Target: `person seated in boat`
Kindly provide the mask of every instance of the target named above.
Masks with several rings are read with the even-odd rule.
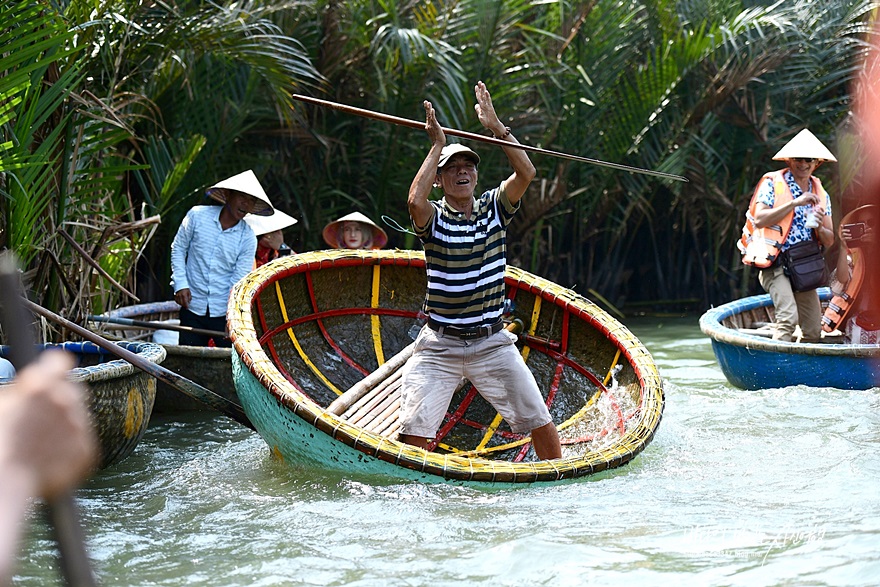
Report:
[[[875,241],[873,221],[875,205],[867,205],[857,208],[845,216],[839,228],[840,238],[836,267],[831,276],[832,299],[825,311],[822,321],[823,329],[828,332],[843,330],[845,342],[857,344],[877,344],[880,340],[880,314],[868,307],[868,297],[862,293],[868,273],[865,253]]]
[[[770,294],[775,310],[776,321],[774,339],[791,342],[796,328],[800,326],[803,341],[818,341],[821,337],[821,322],[822,310],[816,289],[795,292],[781,260],[792,246],[815,239],[824,247],[830,247],[834,241],[830,198],[819,180],[813,173],[824,162],[837,160],[831,153],[808,129],[803,129],[774,156],[773,160],[786,162],[787,168],[765,174],[757,185],[748,210],[742,238],[738,245],[743,256],[743,263],[760,268],[759,281],[764,290]]]
[[[248,214],[244,219],[252,229],[257,238],[257,246],[255,257],[254,268],[259,267],[274,259],[291,254],[292,250],[284,242],[283,230],[297,223],[296,219],[275,208],[275,213],[270,216],[262,216],[254,214]]]
[[[75,363],[69,354],[58,351],[48,351],[41,354],[34,363],[22,369],[18,377],[0,393],[0,585],[9,584],[22,533],[35,497],[52,498],[71,491],[83,481],[98,462],[98,441],[92,427],[83,386],[68,379],[68,373]]]
[[[331,248],[340,249],[380,249],[384,248],[388,240],[386,232],[361,212],[353,212],[327,224],[324,228],[322,234],[324,240]]]
[[[403,369],[401,393],[401,441],[428,449],[449,406],[455,386],[465,376],[496,409],[516,433],[530,433],[535,452],[541,460],[561,457],[559,435],[534,377],[516,347],[516,336],[501,327],[505,299],[506,231],[536,171],[524,149],[503,148],[514,173],[496,187],[475,198],[480,158],[474,151],[460,144],[448,144],[431,102],[425,100],[426,130],[432,146],[409,188],[408,207],[412,224],[425,249],[428,282],[424,309],[428,318],[415,340],[413,354]],[[475,87],[477,115],[481,124],[497,138],[512,144],[517,142],[510,128],[503,125],[495,111],[488,88],[480,81]],[[432,186],[443,190],[440,201],[429,201]]]
[[[206,194],[224,205],[198,205],[189,210],[181,224],[171,246],[172,283],[175,301],[180,305],[180,325],[195,328],[225,332],[227,302],[232,286],[252,270],[258,241],[252,229],[243,220],[247,214],[270,216],[275,210],[253,171],[249,170],[217,183],[206,190]],[[190,332],[180,332],[180,345],[215,346],[231,347],[228,338],[217,340],[207,335]]]

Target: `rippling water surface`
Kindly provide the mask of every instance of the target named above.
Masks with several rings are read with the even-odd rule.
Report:
[[[261,438],[228,419],[198,414],[155,422],[132,457],[101,473],[77,493],[101,585],[256,585],[437,586],[606,585],[878,585],[880,576],[880,389],[853,391],[801,387],[745,392],[727,384],[695,319],[626,320],[655,357],[664,380],[667,406],[654,442],[625,467],[565,485],[490,490],[347,476],[319,469],[291,468],[272,460]],[[31,586],[60,584],[46,527],[34,522],[13,584]]]

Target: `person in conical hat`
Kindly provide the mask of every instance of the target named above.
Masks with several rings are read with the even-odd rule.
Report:
[[[297,223],[296,219],[277,209],[271,216],[262,216],[251,214],[247,215],[244,219],[251,227],[257,238],[257,249],[255,255],[255,268],[279,257],[292,253],[291,249],[284,244],[283,230]]]
[[[784,265],[788,260],[788,251],[794,247],[801,249],[813,241],[821,250],[834,244],[831,201],[819,178],[813,175],[818,166],[825,162],[835,162],[836,158],[820,140],[807,129],[803,129],[774,155],[773,160],[786,162],[787,168],[765,174],[756,187],[746,218],[743,240],[744,262],[759,267],[759,283],[771,296],[775,308],[776,324],[774,339],[793,342],[795,330],[799,325],[803,341],[818,341],[821,337],[821,321],[822,311],[816,288],[796,292]],[[758,255],[753,254],[757,247],[766,251]]]
[[[205,194],[224,205],[198,205],[188,211],[171,245],[172,283],[175,301],[180,305],[180,325],[197,328],[225,332],[227,303],[231,287],[252,270],[257,246],[256,236],[244,218],[249,214],[271,217],[275,212],[272,204],[253,171],[247,170],[208,187]],[[230,346],[228,338],[218,340],[199,334],[180,332],[180,345],[207,345]]]
[[[330,247],[340,249],[382,249],[387,243],[387,235],[384,230],[363,214],[359,212],[353,212],[327,224],[324,228],[322,234],[325,241]]]

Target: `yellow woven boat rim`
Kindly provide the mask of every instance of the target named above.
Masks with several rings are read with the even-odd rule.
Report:
[[[525,284],[529,290],[551,303],[568,309],[578,318],[588,322],[616,344],[633,368],[640,383],[643,402],[636,422],[611,446],[576,457],[532,462],[512,462],[432,452],[362,430],[328,412],[286,380],[260,346],[251,313],[252,303],[261,291],[276,281],[292,274],[329,267],[344,260],[348,266],[358,259],[365,265],[425,265],[424,252],[407,250],[339,250],[316,251],[280,258],[255,270],[233,287],[227,320],[234,348],[247,368],[269,392],[306,422],[363,452],[391,462],[406,463],[408,468],[458,479],[473,477],[529,478],[539,480],[577,477],[614,467],[629,461],[650,441],[661,419],[664,401],[661,377],[649,352],[629,330],[597,305],[571,290],[512,266],[507,267],[505,278],[508,284]]]

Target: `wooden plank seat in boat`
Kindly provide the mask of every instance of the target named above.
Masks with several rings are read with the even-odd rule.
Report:
[[[412,343],[373,372],[368,375],[337,398],[328,406],[327,412],[341,417],[351,424],[370,432],[393,439],[398,435],[399,427],[400,390],[402,381],[402,368],[413,353],[415,343]],[[468,380],[463,378],[456,387],[455,394],[468,384]]]
[[[412,343],[337,398],[328,406],[327,412],[334,414],[367,431],[391,438],[397,435],[399,428],[400,390],[403,366],[412,355],[415,343]]]

